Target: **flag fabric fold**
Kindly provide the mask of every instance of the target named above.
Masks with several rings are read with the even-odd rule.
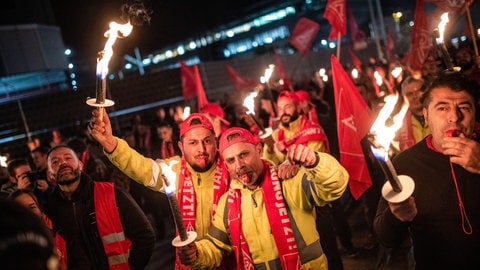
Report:
[[[460,14],[464,12],[465,4],[470,5],[475,1],[471,0],[457,0],[453,1],[439,0],[424,0],[428,3],[432,3],[443,10],[444,11],[451,13],[456,13]]]
[[[208,104],[208,100],[204,89],[202,83],[200,75],[197,64],[191,66],[187,66],[183,60],[180,63],[181,76],[182,86],[182,94],[185,100],[191,99],[195,97],[197,98],[197,104],[199,109],[203,107],[204,105]]]
[[[334,90],[335,105],[337,117],[337,122],[338,140],[340,152],[340,162],[348,172],[350,176],[349,183],[350,191],[354,199],[358,199],[372,184],[371,178],[362,148],[361,140],[369,131],[374,119],[370,109],[337,59],[333,54],[331,57],[331,65]]]
[[[302,16],[296,24],[293,30],[289,41],[300,53],[303,56],[309,51],[316,36],[321,26],[316,22],[307,18],[303,17]]]
[[[410,49],[408,53],[405,58],[406,65],[411,69],[415,71],[420,71],[423,64],[427,56],[432,43],[431,38],[431,34],[429,30],[425,12],[424,7],[424,0],[416,0],[416,7],[414,17],[414,25],[412,29]]]
[[[347,30],[346,24],[346,0],[328,0],[325,10],[324,15],[323,13],[324,18],[328,20],[331,26],[331,30],[328,39],[331,40],[336,40],[339,32],[342,36],[346,34]]]
[[[349,24],[350,34],[354,49],[357,50],[365,49],[367,47],[366,36],[364,32],[359,28],[352,10],[348,8],[348,22]]]
[[[237,91],[245,91],[250,90],[256,86],[259,83],[254,80],[244,76],[240,75],[234,68],[229,65],[225,65],[230,80],[232,84]]]
[[[278,75],[283,81],[283,89],[280,90],[292,90],[294,89],[289,77],[285,69],[282,61],[276,49],[274,50],[275,58],[275,68]]]
[[[362,63],[361,61],[353,51],[350,47],[348,50],[348,52],[352,62],[352,65],[359,71],[363,70],[362,69]]]

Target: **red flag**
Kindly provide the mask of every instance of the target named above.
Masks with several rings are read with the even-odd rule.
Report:
[[[331,60],[332,75],[334,88],[335,106],[337,114],[337,124],[338,138],[340,153],[340,162],[350,175],[349,185],[353,198],[358,199],[372,184],[370,175],[361,145],[361,139],[368,133],[373,122],[373,116],[368,106],[339,62],[333,54]]]
[[[353,42],[353,46],[355,50],[365,49],[367,46],[366,39],[365,41],[366,36],[364,32],[359,29],[358,25],[351,9],[348,9],[348,17],[351,39]]]
[[[286,72],[281,59],[276,49],[274,50],[275,58],[275,68],[277,71],[277,73],[279,76],[283,81],[283,89],[280,90],[293,90],[293,86],[291,82],[287,73]]]
[[[313,42],[321,26],[316,22],[312,20],[302,17],[296,24],[293,30],[289,41],[302,55],[302,56],[306,54],[310,49]]]
[[[417,0],[414,18],[414,25],[412,30],[410,50],[408,54],[406,59],[406,63],[412,70],[417,71],[421,70],[422,65],[428,54],[428,52],[431,46],[431,34],[429,30],[424,9],[424,4],[423,0]]]
[[[346,34],[347,30],[346,25],[346,0],[328,0],[324,14],[323,13],[324,18],[328,20],[331,26],[331,30],[328,39],[331,40],[337,40],[339,32],[342,36]]]
[[[243,91],[250,90],[255,87],[258,83],[255,81],[249,78],[239,75],[236,70],[232,67],[228,65],[226,65],[227,72],[230,79],[233,85],[237,91]]]
[[[463,13],[464,11],[465,4],[471,5],[469,4],[473,3],[473,0],[457,0],[453,1],[437,0],[425,0],[426,2],[433,3],[443,10],[450,13]]]
[[[361,71],[362,69],[362,64],[361,60],[357,57],[351,48],[349,48],[348,51],[349,54],[353,65],[358,71]]]
[[[200,74],[198,68],[196,64],[192,66],[188,66],[182,61],[180,62],[181,68],[181,77],[182,81],[183,95],[184,99],[190,99],[197,96],[197,102],[198,108],[201,108],[208,103],[205,91],[202,84]]]

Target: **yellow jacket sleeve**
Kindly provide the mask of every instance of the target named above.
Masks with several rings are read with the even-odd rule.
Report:
[[[105,153],[111,162],[120,170],[133,180],[155,191],[163,191],[163,184],[162,171],[159,162],[169,162],[169,160],[159,160],[155,161],[140,154],[128,145],[124,139],[117,138],[118,144],[115,150],[111,153]],[[179,171],[180,165],[180,157],[173,157],[171,160],[176,158],[177,162],[173,168],[175,171]]]
[[[348,184],[349,175],[345,168],[332,156],[330,154],[321,152],[316,152],[318,156],[318,163],[312,168],[301,167],[299,172],[292,178],[284,180],[283,183],[284,195],[287,201],[297,204],[303,209],[309,209],[315,205],[322,206],[341,197]],[[303,192],[305,196],[298,196],[299,192]]]

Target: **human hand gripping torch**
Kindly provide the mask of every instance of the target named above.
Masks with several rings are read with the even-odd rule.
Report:
[[[96,97],[94,98],[87,99],[86,103],[90,106],[98,108],[99,112],[99,117],[103,119],[103,112],[102,108],[107,107],[113,106],[114,102],[106,98],[107,83],[106,78],[108,74],[108,65],[111,58],[113,54],[113,50],[112,48],[117,38],[125,37],[129,35],[133,29],[133,25],[129,22],[125,24],[119,24],[112,21],[109,25],[110,29],[105,32],[104,36],[107,37],[107,40],[103,50],[98,53],[97,62],[96,74],[97,78],[96,89]]]
[[[388,151],[397,130],[402,126],[405,115],[408,109],[408,104],[404,103],[399,111],[396,115],[392,116],[391,115],[397,103],[399,96],[398,95],[390,95],[385,98],[385,104],[371,128],[368,137],[372,151],[378,162],[384,174],[388,181],[382,186],[382,195],[387,201],[395,203],[403,202],[412,195],[414,188],[414,183],[412,178],[406,175],[397,175],[396,171],[389,157]],[[390,121],[389,125],[386,124]]]
[[[254,91],[256,92],[252,92],[248,95],[246,97],[244,100],[243,105],[247,110],[247,114],[254,122],[256,126],[260,129],[260,133],[259,135],[262,140],[263,140],[271,136],[273,131],[272,128],[264,128],[263,126],[255,116],[254,103],[255,105],[255,97],[257,96],[258,92]]]
[[[172,166],[179,161],[171,160],[168,164],[160,163],[162,171],[164,183],[165,192],[167,196],[171,209],[175,224],[179,235],[175,237],[172,241],[172,245],[176,247],[181,247],[186,246],[196,240],[197,234],[195,231],[187,231],[184,224],[180,211],[177,198],[175,193],[176,187],[175,188],[177,174],[172,170]]]

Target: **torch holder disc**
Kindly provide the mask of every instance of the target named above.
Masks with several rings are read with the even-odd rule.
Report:
[[[105,99],[104,103],[98,103],[96,102],[96,98],[89,98],[91,99],[87,99],[86,103],[90,106],[95,107],[109,107],[114,105],[115,104],[113,100]]]
[[[269,128],[265,128],[265,132],[260,132],[259,135],[260,139],[264,140],[265,139],[272,135],[273,131],[272,128],[268,127]]]
[[[398,178],[402,186],[402,191],[398,193],[394,191],[389,181],[386,181],[382,188],[382,194],[383,198],[389,202],[395,203],[399,203],[404,201],[408,199],[413,193],[415,186],[414,182],[412,178],[406,175],[398,175]]]
[[[194,231],[187,231],[187,239],[182,241],[180,238],[180,236],[176,236],[172,241],[172,245],[175,247],[181,247],[186,246],[194,241],[197,237],[197,233]]]

